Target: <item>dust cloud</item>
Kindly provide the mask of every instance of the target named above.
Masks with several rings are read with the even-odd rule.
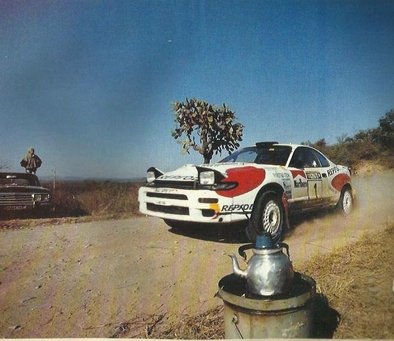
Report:
[[[386,171],[373,174],[353,177],[352,184],[355,191],[355,204],[353,212],[348,216],[343,216],[334,211],[330,211],[322,213],[297,216],[290,218],[291,228],[285,236],[284,241],[294,246],[301,252],[303,257],[309,252],[315,254],[324,252],[356,240],[365,232],[378,233],[388,225],[393,223],[394,203],[394,171]]]
[[[386,222],[388,217],[392,217],[394,205],[394,171],[387,171],[367,176],[357,177],[354,178],[353,185],[356,190],[356,208],[355,213],[359,215],[363,218],[378,224]]]

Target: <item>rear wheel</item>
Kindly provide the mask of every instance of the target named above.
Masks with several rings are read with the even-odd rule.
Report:
[[[251,217],[250,222],[247,228],[246,233],[249,240],[254,241],[257,235],[265,232],[269,233],[274,242],[279,242],[282,236],[284,217],[284,212],[282,204],[279,196],[274,193],[266,193],[259,197],[256,202],[255,208],[253,212]]]
[[[342,213],[342,214],[346,216],[350,214],[352,212],[353,206],[353,198],[351,190],[349,187],[347,187],[343,189],[338,203],[337,206],[338,211]]]

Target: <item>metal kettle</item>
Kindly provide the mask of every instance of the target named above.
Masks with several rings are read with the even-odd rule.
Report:
[[[235,255],[231,255],[234,274],[245,278],[248,292],[255,295],[269,296],[281,294],[284,294],[290,291],[294,277],[294,273],[289,254],[289,248],[287,244],[283,243],[274,244],[269,234],[265,233],[257,236],[255,244],[249,244],[241,246],[238,250],[239,255],[246,259],[245,250],[252,249],[253,255],[248,262],[247,270],[241,270]],[[282,251],[286,249],[286,254]]]

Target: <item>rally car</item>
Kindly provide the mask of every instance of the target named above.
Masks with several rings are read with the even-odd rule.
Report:
[[[280,144],[276,142],[260,142],[253,146],[240,149],[217,163],[209,165],[186,165],[174,171],[165,173],[154,167],[147,170],[147,183],[139,189],[139,206],[141,213],[162,218],[169,222],[226,223],[247,220],[247,234],[250,239],[254,239],[257,233],[265,231],[271,234],[272,238],[277,241],[281,238],[284,227],[289,227],[289,213],[320,209],[336,206],[345,216],[352,212],[354,192],[352,187],[350,171],[347,167],[335,164],[317,150],[309,146],[290,144]]]
[[[32,212],[40,214],[44,214],[50,210],[52,206],[51,196],[49,190],[41,186],[39,181],[36,175],[27,173],[5,172],[0,172],[0,215],[3,215],[20,212]]]

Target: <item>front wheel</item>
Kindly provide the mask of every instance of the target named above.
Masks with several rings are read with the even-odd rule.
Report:
[[[338,211],[342,213],[342,214],[346,216],[350,214],[352,212],[353,206],[353,198],[352,194],[351,189],[347,187],[348,188],[343,189],[339,200],[337,206]]]
[[[275,194],[270,194],[266,193],[268,194],[263,195],[258,198],[248,226],[246,232],[248,239],[252,241],[255,241],[257,234],[262,234],[264,231],[270,234],[272,239],[275,243],[280,241],[282,236],[284,217],[284,212],[282,204],[279,196]]]

